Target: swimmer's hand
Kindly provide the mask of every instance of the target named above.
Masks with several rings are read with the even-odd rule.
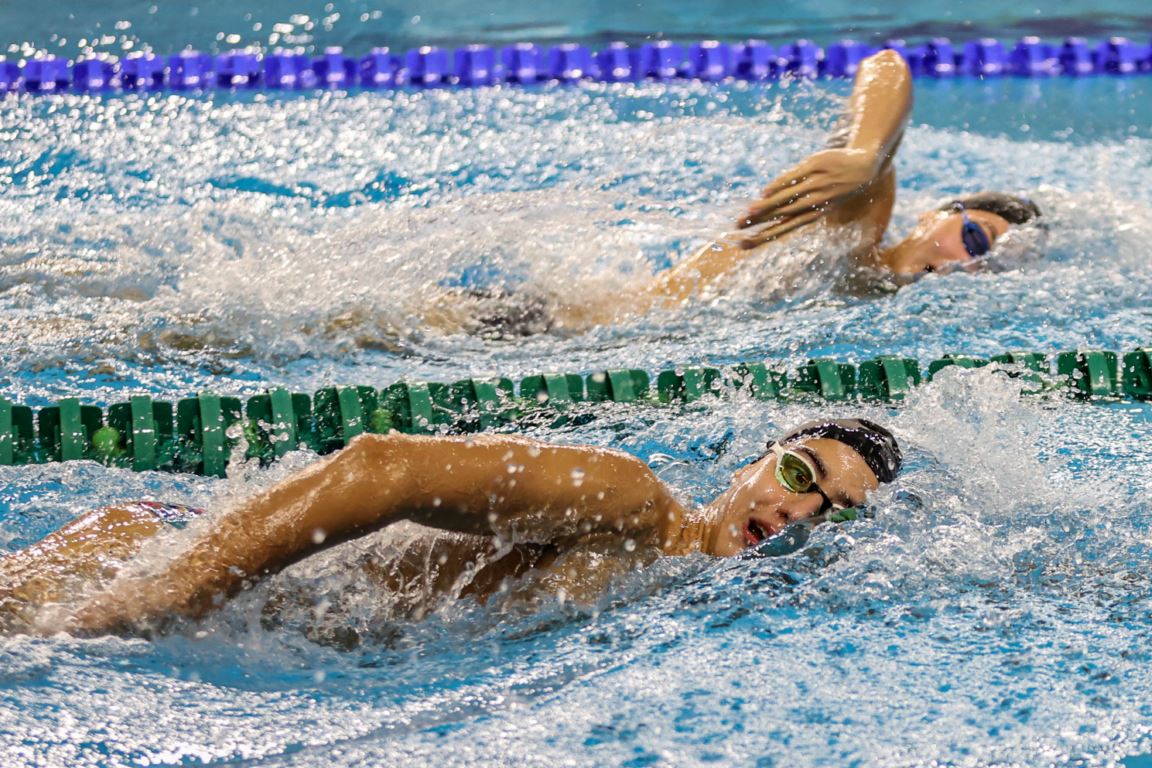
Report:
[[[103,591],[89,598],[56,628],[78,636],[90,636],[106,634],[132,635],[148,637],[161,628],[161,624],[181,615],[197,615],[225,600],[224,590],[214,590],[192,580],[170,579],[162,576],[132,577],[122,576],[116,579]]]
[[[823,150],[812,155],[774,179],[764,188],[761,195],[735,223],[742,229],[765,225],[739,240],[743,248],[754,248],[819,219],[859,193],[875,180],[884,167],[884,156],[868,150],[846,148]]]
[[[114,587],[90,598],[69,616],[59,618],[53,627],[44,626],[40,629],[52,629],[83,637],[107,634],[140,634],[145,632],[145,617],[152,614],[144,605],[155,601],[146,599],[136,599],[135,589],[130,591],[134,594],[126,594],[122,584],[116,583]]]

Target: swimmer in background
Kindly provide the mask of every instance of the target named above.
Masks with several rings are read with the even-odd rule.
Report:
[[[846,519],[879,484],[894,480],[903,462],[897,442],[885,428],[864,420],[840,419],[811,422],[768,444],[768,452],[736,472],[728,488],[698,511],[684,506],[643,461],[626,453],[587,446],[561,446],[512,436],[424,437],[395,434],[359,436],[346,448],[187,532],[193,539],[150,574],[126,567],[165,526],[173,506],[141,501],[85,514],[33,545],[0,558],[0,626],[8,632],[149,633],[173,618],[200,618],[243,589],[327,547],[358,538],[403,520],[419,524],[422,536],[391,564],[356,563],[357,575],[394,591],[413,584],[428,604],[415,607],[419,616],[447,597],[486,597],[531,581],[532,587],[588,604],[616,577],[665,555],[707,554],[726,557],[751,552],[793,523]]]
[[[913,98],[912,75],[905,60],[897,52],[884,49],[860,63],[845,114],[825,147],[771,180],[736,223],[738,227],[652,279],[650,283],[622,301],[619,295],[605,297],[603,301],[545,307],[539,302],[527,306],[506,293],[481,291],[474,295],[485,307],[454,306],[463,298],[455,295],[426,314],[426,321],[445,330],[466,329],[497,337],[564,329],[576,331],[621,320],[623,314],[642,313],[657,307],[673,307],[709,292],[763,248],[818,225],[853,237],[848,256],[857,265],[902,277],[979,267],[999,239],[1011,228],[1038,219],[1041,210],[1030,200],[1000,192],[983,192],[955,199],[921,215],[912,232],[894,245],[884,246],[897,191],[894,159],[911,111]]]
[[[1041,215],[1032,201],[1000,192],[984,192],[952,200],[937,209],[921,214],[913,231],[893,246],[882,245],[895,201],[897,187],[894,162],[912,106],[912,77],[906,61],[894,51],[884,50],[864,60],[859,67],[846,113],[824,148],[773,179],[736,223],[740,230],[707,247],[659,279],[656,292],[683,299],[693,281],[728,272],[748,251],[817,223],[841,229],[855,228],[860,237],[849,255],[859,264],[903,275],[947,271],[979,261],[1012,226],[1025,224]]]

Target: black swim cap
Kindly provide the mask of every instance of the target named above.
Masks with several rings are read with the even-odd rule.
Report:
[[[967,210],[980,210],[1000,216],[1013,225],[1021,225],[1038,218],[1042,215],[1038,206],[1030,199],[1005,193],[986,191],[964,197],[952,199],[938,209],[944,211],[953,211],[958,204]]]
[[[809,422],[801,425],[787,434],[779,442],[784,443],[805,437],[832,439],[847,445],[859,454],[881,483],[888,483],[895,479],[902,465],[902,454],[894,436],[884,427],[864,419],[833,419]]]

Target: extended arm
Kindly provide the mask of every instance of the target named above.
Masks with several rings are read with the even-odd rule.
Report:
[[[189,549],[169,562],[160,574],[122,579],[78,614],[72,629],[95,631],[141,623],[166,614],[198,616],[247,584],[325,547],[404,519],[443,529],[559,544],[605,530],[646,539],[665,547],[675,543],[684,511],[642,461],[618,452],[588,448],[555,446],[513,437],[437,438],[369,435],[357,439],[346,449],[228,512]]]
[[[743,229],[760,228],[727,235],[659,276],[649,291],[654,301],[681,301],[728,273],[747,257],[750,249],[782,237],[825,217],[837,225],[862,224],[865,243],[860,252],[870,251],[882,238],[890,217],[895,194],[895,176],[892,163],[912,106],[912,82],[906,62],[896,52],[885,50],[870,57],[860,64],[845,116],[844,146],[818,151],[768,183],[761,196],[736,223]]]

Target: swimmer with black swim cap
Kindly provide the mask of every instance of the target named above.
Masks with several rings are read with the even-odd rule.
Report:
[[[896,51],[883,50],[861,61],[844,116],[824,147],[770,181],[736,221],[736,230],[723,234],[668,269],[651,276],[645,283],[594,299],[569,300],[561,289],[549,300],[501,290],[447,291],[422,312],[425,323],[444,330],[465,330],[487,338],[505,338],[550,331],[579,331],[593,326],[612,324],[659,307],[674,308],[692,299],[718,294],[717,287],[741,269],[768,245],[778,245],[799,234],[819,230],[835,234],[849,264],[892,277],[897,285],[930,272],[971,271],[991,266],[994,257],[1008,254],[995,246],[1011,230],[1043,229],[1040,208],[1029,199],[1001,192],[984,192],[956,198],[920,216],[912,232],[895,244],[885,242],[897,194],[895,159],[911,112],[913,97],[912,77],[907,63]]]
[[[937,209],[921,215],[914,230],[897,245],[879,252],[877,260],[896,274],[911,275],[923,272],[946,272],[957,268],[970,269],[980,265],[996,244],[1013,226],[1020,226],[1033,222],[1039,223],[1040,209],[1029,199],[998,192],[985,192],[949,201]]]
[[[625,453],[587,446],[561,446],[512,436],[438,437],[363,434],[344,449],[232,509],[205,517],[187,533],[194,537],[154,573],[114,577],[167,524],[152,504],[131,503],[86,514],[27,549],[0,558],[0,621],[9,631],[101,633],[109,632],[148,633],[168,618],[202,616],[242,589],[324,548],[406,521],[423,526],[436,543],[421,556],[398,558],[395,575],[408,585],[423,578],[430,601],[466,579],[464,592],[482,599],[507,587],[508,580],[531,576],[534,585],[577,600],[594,601],[614,577],[666,555],[737,555],[757,547],[792,523],[845,519],[880,484],[894,480],[903,460],[894,436],[884,428],[866,420],[838,419],[807,423],[770,443],[768,452],[736,473],[729,488],[699,510],[688,509],[643,461]],[[51,603],[63,603],[64,610],[40,612]],[[69,597],[88,595],[77,605],[68,605]]]
[[[980,267],[1007,231],[1039,223],[1041,209],[1028,199],[1001,192],[984,192],[954,199],[920,216],[914,231],[893,246],[884,244],[898,189],[894,163],[913,104],[912,76],[905,60],[895,51],[883,50],[867,58],[860,64],[845,114],[824,147],[770,181],[736,221],[737,229],[717,239],[670,269],[654,277],[644,294],[654,303],[667,305],[687,299],[728,275],[763,246],[785,240],[816,226],[854,237],[847,256],[857,264],[902,276]]]
[[[902,455],[894,436],[881,426],[861,418],[809,422],[793,430],[782,438],[768,443],[768,451],[754,462],[737,472],[729,489],[705,507],[716,521],[706,551],[720,555],[734,555],[749,547],[755,547],[784,530],[790,524],[802,521],[813,523],[851,519],[855,508],[863,504],[866,494],[882,483],[892,482],[902,466]]]

